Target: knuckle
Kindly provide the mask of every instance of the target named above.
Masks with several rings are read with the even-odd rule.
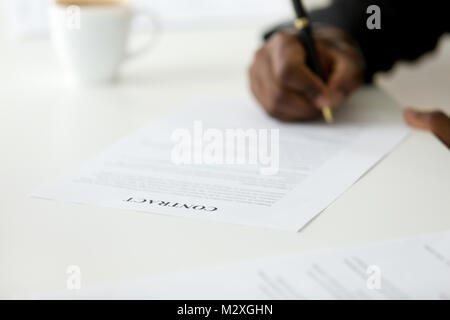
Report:
[[[282,63],[281,63],[277,71],[277,76],[278,80],[282,83],[287,83],[292,76],[292,72],[293,68],[292,67],[289,63],[285,62],[284,62]]]
[[[247,71],[248,77],[251,79],[249,80],[253,80],[254,71],[255,67],[253,62],[248,68]]]
[[[279,109],[282,104],[284,100],[284,95],[282,91],[283,90],[278,89],[276,90],[275,90],[271,97],[270,102],[271,105],[273,109]]]
[[[258,91],[257,91],[255,86],[255,82],[252,76],[250,76],[249,79],[249,85],[251,93],[257,98],[258,98]]]
[[[276,32],[276,33],[272,35],[272,36],[269,40],[269,45],[276,46],[277,46],[284,42],[285,40],[285,34],[282,32]]]
[[[293,35],[282,31],[278,32],[276,32],[269,40],[267,44],[271,48],[279,48],[285,45],[286,44],[291,42],[297,38]]]
[[[264,52],[264,48],[262,47],[260,48],[255,52],[253,61],[255,62],[253,63],[257,62],[262,59],[263,53]]]
[[[267,114],[272,117],[277,118],[277,116],[279,113],[276,109],[268,108],[265,109]]]
[[[266,112],[269,116],[274,117],[276,118],[279,113],[279,110],[273,105],[270,102],[266,104],[265,108],[264,108]]]
[[[274,117],[278,117],[276,116],[279,115],[280,111],[280,107],[283,102],[284,97],[281,91],[282,90],[276,90],[270,97],[267,102],[266,110],[268,114]]]
[[[254,57],[248,69],[248,73],[251,77],[253,74],[253,76],[257,74],[257,70],[261,68],[262,64],[264,63],[263,60],[264,51],[262,47],[255,52]]]
[[[257,60],[261,59],[263,48],[258,48],[260,49],[256,50],[254,55],[253,56],[253,61],[259,61]]]

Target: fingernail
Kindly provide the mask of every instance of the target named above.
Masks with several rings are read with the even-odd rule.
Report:
[[[322,95],[319,95],[315,100],[316,107],[317,106],[321,108],[325,106],[329,106],[330,105],[329,100],[328,98]]]
[[[412,127],[421,129],[430,130],[431,128],[429,113],[415,110],[416,109],[414,109],[409,108],[404,110],[404,117],[407,123],[412,126]]]
[[[414,109],[409,108],[405,110],[406,114],[410,117],[417,119],[421,118],[421,117],[426,114],[423,112],[418,111]]]

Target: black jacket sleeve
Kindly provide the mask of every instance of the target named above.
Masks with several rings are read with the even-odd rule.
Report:
[[[366,80],[370,82],[375,72],[389,70],[397,60],[412,60],[416,59],[425,53],[434,49],[441,35],[449,31],[450,19],[445,16],[447,1],[420,1],[412,0],[408,1],[392,0],[333,0],[330,6],[311,12],[311,19],[314,23],[335,26],[347,32],[358,43],[366,62]],[[370,30],[367,26],[367,20],[370,16],[366,9],[371,5],[378,5],[381,10],[381,29]]]

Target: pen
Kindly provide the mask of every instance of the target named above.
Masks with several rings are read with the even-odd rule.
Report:
[[[293,0],[293,5],[295,10],[296,16],[294,23],[296,30],[298,30],[298,36],[304,47],[307,55],[307,63],[311,70],[316,74],[325,82],[326,80],[318,58],[316,47],[313,40],[312,31],[308,14],[304,8],[301,0]],[[333,114],[331,109],[329,105],[325,105],[321,108],[323,117],[327,123],[333,123]]]

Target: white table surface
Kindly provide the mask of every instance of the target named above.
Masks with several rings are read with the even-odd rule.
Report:
[[[68,89],[63,84],[49,43],[45,40],[23,43],[2,41],[0,55],[0,298],[31,297],[37,292],[66,289],[67,265],[79,265],[82,273],[82,286],[106,283],[249,258],[290,252],[332,247],[450,229],[450,152],[428,133],[414,132],[380,163],[299,233],[284,232],[122,210],[36,199],[28,196],[36,187],[66,173],[121,137],[145,125],[154,117],[205,94],[237,98],[249,95],[246,73],[253,52],[259,42],[259,27],[248,27],[225,31],[217,30],[165,34],[151,53],[140,59],[123,65],[122,82],[112,87],[96,89]]]

